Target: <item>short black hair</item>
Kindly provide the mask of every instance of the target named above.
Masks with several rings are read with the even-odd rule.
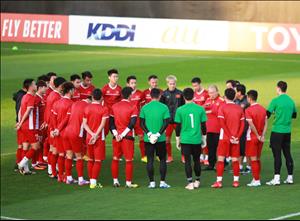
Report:
[[[151,98],[158,99],[160,97],[161,93],[161,91],[159,89],[155,88],[151,89],[151,90],[150,94]]]
[[[258,92],[255,90],[251,90],[247,92],[247,96],[253,100],[253,101],[257,101],[258,96]]]
[[[282,92],[286,92],[287,90],[288,85],[287,84],[285,81],[280,81],[276,84],[278,85],[276,86],[280,88]]]
[[[183,97],[188,101],[189,101],[193,100],[194,96],[194,92],[192,88],[185,88],[183,91]]]
[[[131,79],[132,80],[137,80],[136,76],[132,75],[130,76],[128,76],[127,79],[127,83],[129,83]]]
[[[228,88],[227,90],[226,88],[224,95],[225,93],[225,97],[229,100],[233,101],[235,97],[236,93],[234,89],[230,88]]]
[[[37,89],[39,89],[41,87],[47,87],[47,85],[45,81],[41,80],[40,79],[37,83]]]
[[[40,81],[49,82],[50,81],[50,77],[49,77],[46,75],[42,75],[37,78],[37,82]]]
[[[150,81],[152,79],[157,79],[159,78],[155,75],[151,75],[148,77],[148,81]]]
[[[123,88],[121,93],[123,98],[126,99],[128,99],[132,93],[133,91],[134,90],[130,87],[125,87]]]
[[[57,74],[53,72],[49,72],[48,74],[47,72],[47,77],[48,75],[49,79],[53,76],[57,76]]]
[[[236,91],[239,92],[241,92],[242,95],[246,95],[246,86],[242,84],[238,84],[236,87]]]
[[[68,93],[73,89],[75,88],[73,84],[74,83],[68,82],[64,82],[66,83],[63,83],[62,87],[63,91],[63,95],[67,94]]]
[[[101,100],[102,96],[102,92],[101,89],[97,88],[95,89],[94,90],[92,94],[93,99],[98,101]]]
[[[28,79],[25,79],[23,82],[23,89],[24,87],[27,91],[28,90],[30,86],[34,80],[35,79],[30,79],[32,78]]]
[[[81,80],[80,76],[78,74],[74,74],[70,76],[70,81],[74,81],[78,79]]]
[[[86,71],[81,74],[82,76],[82,78],[83,80],[88,77],[89,78],[93,78],[93,76],[91,72],[90,71]]]
[[[198,77],[194,77],[191,81],[191,83],[196,83],[200,84],[202,82],[200,78]]]
[[[109,77],[110,76],[113,74],[119,74],[117,69],[110,69],[110,71],[109,69],[107,73]]]
[[[54,86],[57,88],[65,82],[66,82],[65,78],[61,77],[57,77],[54,81]]]
[[[236,81],[234,80],[228,80],[227,79],[226,84],[231,83],[232,87],[234,87],[235,89],[236,85]]]

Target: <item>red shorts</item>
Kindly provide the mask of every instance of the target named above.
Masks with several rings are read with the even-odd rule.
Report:
[[[61,135],[59,136],[54,138],[54,147],[57,149],[58,153],[65,153],[63,141],[64,140],[62,136]]]
[[[105,135],[106,137],[109,133],[110,129],[109,123],[109,120],[110,119],[106,120],[106,123],[104,129]]]
[[[134,157],[134,142],[133,140],[125,139],[121,140],[123,141],[117,142],[114,138],[112,142],[113,148],[113,157],[116,158],[120,159],[123,155],[126,161],[132,161]]]
[[[78,136],[73,136],[69,134],[69,135],[64,136],[63,139],[64,150],[66,151],[70,151],[70,150],[74,152],[75,153],[80,153],[82,152],[83,142],[83,138],[82,138]]]
[[[50,130],[49,127],[47,133],[49,145],[54,146],[55,145],[54,143],[54,139],[55,138],[51,137],[50,133]]]
[[[37,130],[21,129],[20,128],[21,132],[20,131],[21,135],[21,139],[22,143],[28,143],[33,144],[38,142],[39,140],[39,135]]]
[[[134,133],[135,137],[136,135],[143,136],[144,134],[144,133],[140,125],[140,118],[137,118],[137,121],[134,128]]]
[[[171,137],[173,132],[176,128],[177,125],[175,124],[169,124],[167,128],[166,129],[166,135],[167,137]]]
[[[47,129],[42,129],[44,130],[40,130],[38,131],[39,135],[39,141],[42,143],[44,143],[47,137],[47,133],[48,133]]]
[[[249,157],[256,157],[260,158],[261,156],[263,145],[263,143],[256,139],[253,139],[246,142],[246,156]]]
[[[18,131],[17,129],[17,143],[18,145],[22,145],[23,141],[22,132],[20,128]]]
[[[231,144],[229,140],[220,140],[218,145],[217,152],[217,156],[231,157],[235,158],[239,158],[240,156],[240,145],[238,144]]]
[[[92,145],[88,145],[88,155],[90,159],[95,160],[101,160],[101,161],[105,160],[106,153],[105,142],[105,141],[98,139],[96,143]]]

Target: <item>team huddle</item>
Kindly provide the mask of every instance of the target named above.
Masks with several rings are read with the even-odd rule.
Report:
[[[154,160],[160,161],[160,178],[159,189],[172,187],[166,182],[167,164],[174,161],[172,153],[172,133],[176,134],[176,148],[181,151],[181,160],[185,167],[187,182],[186,189],[193,190],[200,187],[201,163],[206,166],[205,170],[216,170],[216,182],[212,184],[211,188],[222,188],[224,167],[231,161],[233,180],[232,186],[236,188],[240,186],[239,180],[240,174],[252,173],[253,178],[248,187],[261,187],[261,155],[270,116],[274,114],[270,144],[274,158],[274,178],[267,185],[280,185],[281,157],[282,151],[286,160],[288,176],[284,183],[293,185],[293,160],[291,154],[291,120],[297,117],[295,102],[286,94],[287,82],[279,81],[276,88],[278,96],[272,100],[267,109],[258,103],[258,92],[250,89],[246,94],[246,86],[232,79],[227,81],[224,96],[220,96],[217,85],[210,85],[207,90],[202,87],[201,79],[196,77],[191,80],[192,87],[181,90],[176,88],[177,78],[170,74],[166,79],[168,89],[164,91],[158,88],[158,78],[155,74],[148,77],[149,88],[143,91],[137,90],[137,78],[133,75],[128,77],[126,86],[122,88],[118,83],[119,77],[118,70],[112,69],[108,71],[109,82],[102,88],[95,88],[92,83],[93,76],[90,71],[83,72],[81,78],[78,74],[71,75],[69,81],[52,72],[34,79],[25,79],[22,88],[13,97],[16,103],[16,124],[18,148],[16,152],[16,170],[25,175],[33,174],[35,170],[47,170],[49,177],[59,182],[68,184],[89,185],[91,189],[103,187],[100,183],[102,163],[106,158],[106,142],[108,134],[112,134],[112,156],[111,171],[114,188],[120,187],[119,176],[119,162],[125,160],[126,188],[137,188],[139,184],[133,183],[135,137],[138,137],[141,161],[145,163],[149,180],[149,188],[156,188],[154,176]],[[74,179],[72,169],[74,159],[76,163],[76,169],[78,180]],[[88,180],[84,179],[84,160],[87,161]]]

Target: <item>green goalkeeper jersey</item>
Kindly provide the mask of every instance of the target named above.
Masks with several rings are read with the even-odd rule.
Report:
[[[164,120],[170,118],[170,115],[168,107],[162,103],[158,101],[151,101],[151,102],[145,105],[141,110],[140,114],[140,118],[141,118],[145,119],[145,123],[148,130],[154,134],[159,132],[163,124]],[[161,142],[166,141],[166,136],[164,132],[159,138],[157,142]],[[148,137],[146,133],[144,136],[144,141],[146,142],[150,142]]]
[[[182,106],[183,107],[178,108],[175,117],[175,122],[181,124],[181,134],[180,132],[181,143],[186,144],[201,144],[202,140],[201,123],[206,122],[207,120],[206,112],[205,112],[204,108],[194,103],[188,103]]]

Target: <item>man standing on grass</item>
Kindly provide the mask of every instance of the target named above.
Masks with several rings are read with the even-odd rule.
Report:
[[[267,110],[267,115],[269,119],[274,112],[275,118],[273,123],[271,136],[270,139],[270,146],[272,150],[274,158],[274,178],[265,184],[272,186],[280,185],[280,172],[282,164],[281,153],[282,151],[286,160],[286,165],[288,173],[288,178],[283,182],[286,184],[293,184],[293,171],[294,167],[293,160],[291,154],[291,128],[292,118],[296,120],[297,113],[294,101],[286,94],[287,90],[287,83],[283,81],[278,81],[276,90],[278,97],[274,98],[271,102]]]
[[[175,117],[175,121],[177,125],[176,130],[176,144],[178,149],[181,149],[183,155],[185,159],[185,170],[187,178],[188,184],[185,188],[188,190],[193,190],[199,188],[200,186],[201,165],[200,164],[199,159],[201,152],[201,146],[202,148],[206,147],[206,125],[207,117],[205,111],[203,107],[193,103],[194,91],[190,88],[186,88],[183,92],[183,96],[185,100],[186,104],[177,109]],[[193,182],[192,168],[191,163],[191,156],[193,157],[194,165],[194,171],[197,179]]]
[[[155,153],[159,157],[160,161],[160,176],[161,174],[160,188],[171,188],[165,181],[167,171],[166,156],[167,158],[166,143],[166,138],[165,131],[168,126],[170,118],[170,114],[167,106],[159,102],[161,95],[161,91],[156,88],[152,89],[150,94],[153,100],[142,108],[140,113],[141,127],[144,132],[144,136],[145,146],[147,158],[147,169],[148,175],[150,182],[148,188],[153,189],[157,187],[154,180],[154,165],[153,167]]]

